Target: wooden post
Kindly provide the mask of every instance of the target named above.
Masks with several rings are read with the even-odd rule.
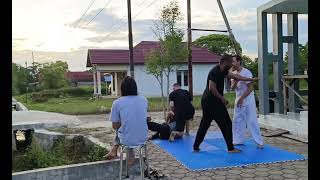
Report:
[[[237,44],[237,42],[232,31],[232,29],[231,29],[225,13],[221,2],[220,0],[217,0],[218,5],[222,15],[225,23],[228,30],[229,34],[230,37],[234,47],[237,55],[241,55],[240,49],[238,49]]]
[[[286,86],[284,82],[285,82],[285,80],[283,77],[283,92],[284,106],[284,115],[288,114],[287,113],[287,99]]]
[[[188,39],[187,43],[188,47],[188,81],[189,91],[192,96],[193,96],[193,88],[192,65],[192,40],[191,23],[191,5],[190,0],[187,0],[187,10],[188,28]]]
[[[128,33],[129,41],[129,57],[130,71],[130,75],[133,79],[134,77],[134,70],[133,53],[133,47],[132,32],[132,28],[131,11],[131,0],[127,0],[128,16],[128,31],[129,35]]]

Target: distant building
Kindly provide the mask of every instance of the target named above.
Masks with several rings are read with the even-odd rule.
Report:
[[[95,76],[92,77],[94,83],[95,91],[94,93],[101,95],[101,77],[99,78],[103,73],[107,73],[111,74],[110,78],[112,78],[111,85],[111,95],[120,96],[120,85],[122,80],[125,76],[130,74],[129,67],[129,50],[103,49],[89,49],[87,57],[87,67],[94,67],[94,71]],[[142,41],[133,48],[134,56],[134,74],[138,89],[139,94],[149,97],[155,97],[160,96],[161,93],[159,84],[153,75],[147,73],[144,65],[145,61],[145,55],[153,49],[159,48],[160,45],[158,41]],[[210,70],[219,63],[221,56],[211,52],[204,48],[194,46],[192,47],[193,75],[193,91],[194,95],[201,95],[205,89],[207,77]],[[170,78],[170,90],[175,82],[181,83],[183,89],[188,89],[188,70],[187,61],[181,63],[177,70],[171,73]],[[166,87],[166,79],[164,76],[164,87]]]
[[[87,71],[80,72],[82,71],[76,72],[72,72],[70,71],[66,73],[66,78],[67,78],[69,82],[71,82],[73,86],[93,86],[93,80],[92,82],[93,76],[93,74],[91,72]]]

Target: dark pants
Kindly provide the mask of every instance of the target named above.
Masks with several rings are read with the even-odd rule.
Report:
[[[160,139],[169,139],[170,135],[170,127],[166,124],[161,124],[153,122],[147,122],[148,128],[149,130],[154,131],[159,135]]]
[[[174,116],[173,118],[175,122],[176,120],[176,131],[183,132],[185,127],[186,121],[191,119],[193,118],[195,113],[195,110],[192,106],[192,109],[188,109],[188,110],[185,109],[180,111],[176,111]]]
[[[203,115],[201,121],[195,140],[194,145],[193,144],[194,149],[199,148],[199,147],[202,142],[203,141],[208,129],[210,126],[213,119],[214,119],[222,132],[225,141],[227,145],[227,147],[229,151],[234,149],[234,147],[232,143],[233,139],[232,138],[232,122],[229,115],[225,105],[222,102],[209,100],[207,99],[202,99],[201,103],[203,112]]]

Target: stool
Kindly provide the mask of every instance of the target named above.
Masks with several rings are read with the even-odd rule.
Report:
[[[140,170],[141,179],[143,180],[144,178],[144,169],[143,154],[142,152],[144,148],[146,161],[147,167],[148,177],[150,177],[149,166],[147,152],[147,146],[145,142],[145,144],[136,146],[129,146],[121,144],[120,145],[120,167],[119,178],[120,180],[122,179],[122,175],[123,157],[123,153],[125,150],[126,156],[126,178],[130,177],[129,176],[128,171],[128,163],[129,149],[133,149],[138,151],[139,152]]]

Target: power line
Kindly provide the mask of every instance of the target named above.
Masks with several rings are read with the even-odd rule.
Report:
[[[87,12],[91,7],[95,1],[96,0],[92,0],[89,5],[85,11],[79,19],[77,23],[76,24],[75,28],[76,28],[82,19],[86,14]]]
[[[125,21],[124,23],[122,23],[119,27],[117,31],[110,32],[102,41],[103,41],[109,37],[114,33],[121,31],[124,26],[126,23]],[[138,16],[145,10],[155,3],[157,0],[152,1],[148,6],[147,6],[135,15],[133,18],[134,19]],[[146,0],[142,1],[145,2],[145,1]]]
[[[137,5],[140,6],[143,4],[145,4],[143,3],[147,1],[145,0],[142,1],[142,2]]]
[[[91,7],[95,1],[96,0],[92,0],[88,6],[85,10],[84,12],[81,16],[77,22],[75,27],[73,28],[77,28],[77,27],[81,20],[86,14],[87,12]],[[46,40],[44,41],[43,41],[37,45],[36,46],[36,47],[40,47],[48,41]],[[69,31],[70,33],[70,30]]]
[[[80,29],[85,28],[99,15],[112,1],[113,0],[109,0],[105,5],[92,19],[83,27],[80,27],[82,28]]]

